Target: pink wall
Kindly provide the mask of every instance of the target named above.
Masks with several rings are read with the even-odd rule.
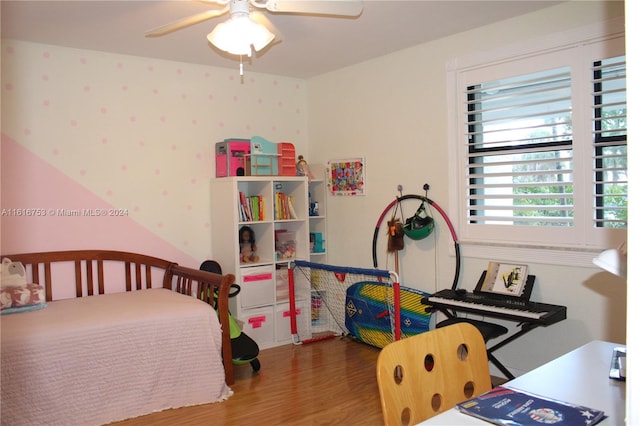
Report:
[[[3,133],[1,157],[1,202],[2,214],[1,223],[1,250],[3,254],[59,250],[88,249],[108,249],[138,252],[174,261],[185,266],[198,267],[202,260],[195,259],[157,236],[130,218],[125,210],[124,216],[110,216],[109,211],[115,208],[20,145]],[[36,216],[16,215],[26,209],[32,209]],[[64,216],[62,211],[79,212],[80,216]],[[97,216],[85,213],[85,209],[89,210]]]

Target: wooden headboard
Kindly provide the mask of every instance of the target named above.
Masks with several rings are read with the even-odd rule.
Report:
[[[235,281],[233,274],[221,275],[181,266],[177,263],[146,255],[127,252],[107,250],[74,250],[36,253],[10,254],[1,256],[23,264],[26,270],[28,282],[36,283],[45,287],[47,301],[54,300],[56,283],[63,280],[75,279],[75,297],[82,297],[105,293],[105,284],[115,282],[123,286],[117,291],[133,291],[158,287],[162,287],[184,294],[194,296],[217,308],[222,330],[222,355],[227,385],[233,384],[234,380],[229,322],[229,306],[228,299],[231,286]],[[54,265],[65,264],[73,265],[72,279],[67,272],[63,278]],[[122,275],[112,278],[114,268],[119,269],[118,263],[122,265]]]

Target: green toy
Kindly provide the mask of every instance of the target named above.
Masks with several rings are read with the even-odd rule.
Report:
[[[251,364],[254,372],[258,372],[262,368],[258,359],[259,348],[256,342],[244,333],[233,316],[229,313],[229,325],[231,342],[232,358],[232,363],[235,365]],[[211,260],[207,260],[202,263],[199,269],[203,271],[210,272],[218,274],[222,274],[222,270],[218,262]],[[232,284],[232,290],[229,295],[230,298],[237,296],[240,291],[240,286],[237,284]],[[217,312],[217,306],[215,306]]]

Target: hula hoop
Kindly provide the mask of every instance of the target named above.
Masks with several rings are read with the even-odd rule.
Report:
[[[377,240],[380,227],[390,209],[405,200],[412,199],[423,201],[434,207],[445,221],[449,229],[454,245],[456,260],[455,273],[452,285],[454,291],[457,287],[459,278],[461,261],[460,256],[460,250],[457,235],[453,226],[448,216],[440,206],[428,197],[414,194],[409,194],[398,197],[385,208],[379,218],[374,231],[372,247],[373,263],[374,268],[378,268],[377,251]]]

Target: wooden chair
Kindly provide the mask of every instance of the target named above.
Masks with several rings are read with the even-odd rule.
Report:
[[[385,426],[413,425],[451,408],[458,403],[479,395],[491,389],[491,384],[488,360],[484,339],[476,327],[467,323],[459,323],[450,326],[439,328],[390,343],[381,350],[377,360],[377,379]]]

